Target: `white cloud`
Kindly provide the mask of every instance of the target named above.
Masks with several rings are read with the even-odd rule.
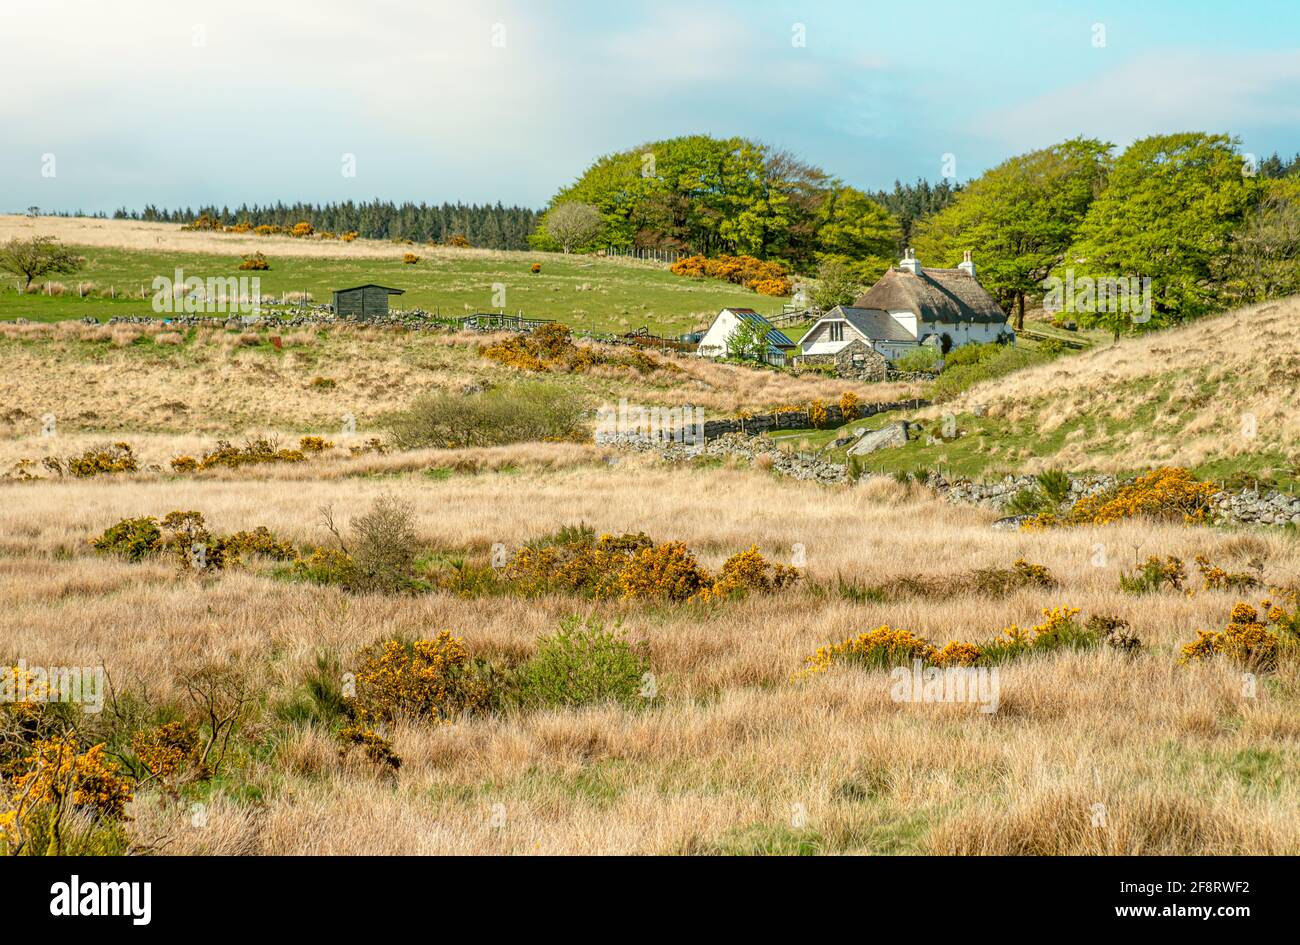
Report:
[[[1112,141],[1121,146],[1151,134],[1187,131],[1228,132],[1244,135],[1246,150],[1250,149],[1249,135],[1293,128],[1300,120],[1300,51],[1226,54],[1189,48],[1142,55],[1092,79],[1004,108],[982,111],[967,124],[969,132],[1003,144],[1007,154],[1043,146],[1081,134]]]

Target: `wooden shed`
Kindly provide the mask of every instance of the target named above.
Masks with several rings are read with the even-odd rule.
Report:
[[[404,290],[373,284],[367,284],[361,286],[333,291],[333,307],[336,315],[362,319],[372,319],[386,316],[389,311],[389,296],[403,294]]]

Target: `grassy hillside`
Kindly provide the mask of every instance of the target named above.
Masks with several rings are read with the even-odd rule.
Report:
[[[700,327],[723,306],[745,305],[767,314],[780,311],[782,302],[718,280],[677,277],[662,267],[629,261],[547,253],[464,250],[359,240],[352,243],[181,231],[178,225],[96,220],[0,217],[0,239],[55,234],[86,257],[86,266],[73,275],[51,277],[66,288],[63,296],[20,295],[12,278],[0,283],[0,319],[19,317],[44,320],[151,313],[152,279],[183,269],[187,277],[259,276],[262,293],[307,292],[314,300],[328,302],[333,289],[374,282],[406,290],[393,300],[394,307],[422,309],[455,316],[503,307],[507,313],[561,320],[575,327],[614,333],[647,327],[654,333],[675,335]],[[260,274],[238,271],[243,255],[259,251],[264,253],[273,268]],[[77,293],[79,283],[94,284],[84,299]],[[406,251],[421,257],[417,264],[403,264]],[[504,306],[497,305],[499,287],[504,285]],[[531,273],[532,264],[541,263],[541,273]],[[119,298],[102,297],[113,288]]]
[[[283,334],[281,350],[269,343],[270,333],[201,328],[178,332],[130,326],[91,326],[65,321],[60,324],[0,325],[0,437],[38,437],[39,417],[54,413],[63,433],[132,431],[156,433],[191,431],[230,435],[257,428],[302,433],[335,430],[344,414],[355,417],[359,433],[372,432],[383,414],[405,408],[417,395],[429,391],[457,391],[535,377],[576,394],[592,405],[629,403],[700,406],[712,417],[822,399],[832,403],[851,390],[864,402],[914,396],[915,388],[904,384],[870,385],[812,375],[801,376],[689,358],[656,359],[652,370],[601,365],[584,374],[527,374],[480,356],[478,347],[494,338],[477,334],[401,333],[345,326],[328,331],[294,330]],[[618,356],[628,349],[599,349]]]
[[[949,403],[925,412],[928,428],[938,436],[944,413],[956,415],[958,437],[931,443],[925,438],[868,458],[867,468],[888,472],[936,467],[972,476],[1058,468],[1076,471],[1131,471],[1163,464],[1188,466],[1211,478],[1252,477],[1286,486],[1296,485],[1300,423],[1293,406],[1300,392],[1300,338],[1293,329],[1300,312],[1300,297],[1240,309],[1178,328],[1099,346],[976,385]]]

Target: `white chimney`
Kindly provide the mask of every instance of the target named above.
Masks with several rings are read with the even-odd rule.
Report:
[[[906,248],[904,257],[899,264],[899,268],[910,272],[913,274],[920,274],[921,270],[921,266],[915,255],[912,247]]]
[[[964,251],[964,260],[957,266],[974,280],[976,273],[975,265],[973,261],[971,249]]]

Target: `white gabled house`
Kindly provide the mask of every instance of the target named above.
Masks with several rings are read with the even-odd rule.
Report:
[[[884,310],[850,306],[838,306],[823,315],[809,329],[801,341],[801,354],[806,357],[834,355],[857,340],[892,361],[901,355],[918,347],[919,342],[910,330]]]
[[[978,282],[970,251],[965,252],[965,259],[956,269],[924,269],[909,248],[897,267],[890,269],[874,286],[848,306],[839,306],[823,315],[806,333],[801,342],[802,355],[821,359],[834,355],[855,341],[861,341],[891,361],[922,344],[936,345],[943,353],[966,344],[1005,341],[1014,342],[1014,335],[1000,306]]]
[[[751,326],[765,327],[769,329],[766,339],[766,350],[749,354],[769,364],[784,365],[788,356],[797,350],[797,345],[759,313],[749,308],[724,308],[718,314],[702,337],[697,350],[700,355],[706,357],[725,357],[728,353],[728,339],[743,322]]]

